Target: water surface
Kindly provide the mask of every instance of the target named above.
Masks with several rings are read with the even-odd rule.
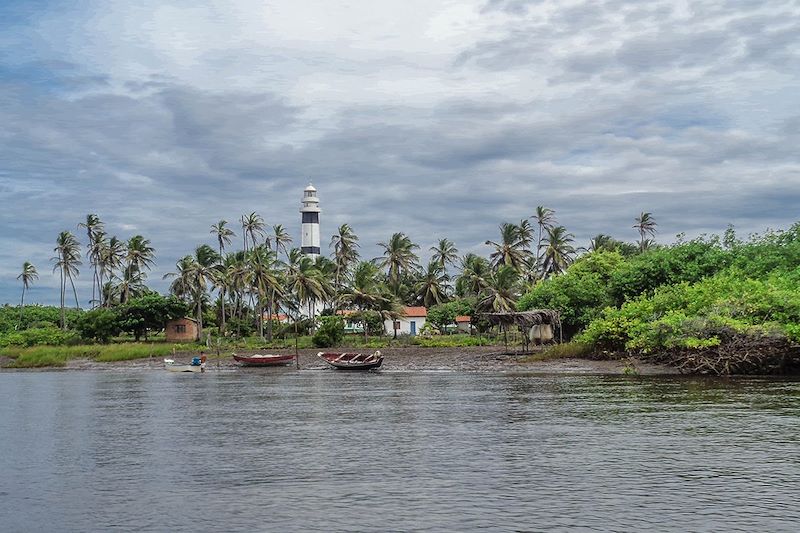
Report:
[[[800,441],[800,382],[775,380],[719,380],[661,377],[552,376],[473,373],[394,373],[354,374],[329,371],[252,371],[196,375],[149,371],[0,373],[0,528],[4,531],[90,531],[94,530],[179,531],[296,531],[521,530],[800,531]]]

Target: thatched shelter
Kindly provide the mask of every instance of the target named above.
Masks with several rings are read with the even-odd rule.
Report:
[[[555,334],[556,329],[558,332],[559,343],[562,339],[562,329],[559,311],[547,309],[536,309],[527,311],[511,312],[481,313],[480,317],[486,319],[491,325],[499,325],[506,335],[507,340],[507,330],[513,326],[517,326],[523,334],[524,343],[523,350],[528,352],[530,345],[530,334],[532,327],[545,325],[550,326]],[[506,350],[508,349],[506,340]]]

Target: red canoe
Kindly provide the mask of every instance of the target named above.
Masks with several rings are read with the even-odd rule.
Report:
[[[292,363],[295,357],[294,355],[274,354],[264,354],[242,355],[233,354],[233,358],[245,366],[273,366],[284,365]]]
[[[380,367],[383,361],[383,356],[379,350],[371,354],[319,352],[318,356],[335,368],[343,370],[365,370],[376,369]]]

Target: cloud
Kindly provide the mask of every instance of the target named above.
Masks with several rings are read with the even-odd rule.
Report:
[[[42,274],[34,300],[55,302],[49,260],[57,232],[75,227],[89,212],[100,214],[109,232],[125,239],[138,232],[151,239],[159,260],[149,279],[154,288],[165,290],[161,276],[201,242],[213,243],[209,225],[224,217],[235,227],[240,214],[255,211],[299,237],[299,202],[303,187],[311,179],[320,190],[324,237],[345,221],[360,235],[365,258],[378,254],[376,243],[404,230],[426,251],[440,237],[452,238],[462,251],[488,252],[483,242],[497,237],[499,223],[527,218],[540,203],[556,209],[560,221],[583,242],[599,232],[633,240],[632,218],[643,210],[654,212],[664,241],[679,233],[721,232],[732,222],[744,233],[793,223],[800,203],[800,158],[795,149],[800,133],[796,99],[799,82],[797,30],[800,19],[791,2],[704,1],[692,3],[599,1],[353,2],[344,7],[320,1],[313,15],[289,0],[271,3],[121,2],[55,4],[35,12],[1,7],[12,27],[0,37],[0,112],[0,301],[16,301],[16,272],[24,260],[34,261]],[[78,287],[85,297],[90,285],[84,272]]]

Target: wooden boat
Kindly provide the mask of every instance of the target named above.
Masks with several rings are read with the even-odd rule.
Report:
[[[336,369],[345,370],[367,370],[376,369],[380,367],[383,361],[383,356],[379,350],[371,354],[351,353],[319,352],[318,356]]]
[[[233,358],[244,366],[276,366],[289,364],[293,362],[295,357],[294,355],[276,354],[264,354],[242,355],[233,354]]]
[[[189,364],[176,364],[174,360],[170,359],[164,359],[165,367],[166,370],[174,372],[205,372],[205,362],[200,362],[198,358],[193,358],[193,363]],[[195,359],[198,361],[195,365]]]

